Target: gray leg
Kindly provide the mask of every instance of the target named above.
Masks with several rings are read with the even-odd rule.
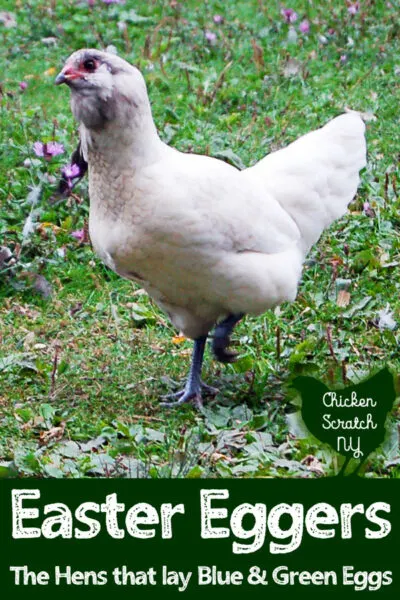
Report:
[[[204,352],[207,339],[206,335],[195,340],[190,369],[187,381],[184,390],[174,395],[180,399],[174,402],[162,402],[160,406],[167,407],[173,407],[181,405],[187,402],[193,401],[195,405],[202,405],[201,391],[202,383],[200,378],[201,374]]]
[[[217,325],[214,331],[212,344],[212,348],[215,358],[219,361],[224,363],[235,362],[237,354],[227,350],[230,343],[230,337],[233,331],[234,327],[241,319],[244,315],[244,313],[240,313],[236,314],[232,314],[218,324]]]

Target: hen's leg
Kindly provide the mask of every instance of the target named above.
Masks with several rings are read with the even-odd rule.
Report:
[[[202,383],[200,379],[205,347],[207,339],[207,335],[199,338],[194,341],[194,346],[189,374],[184,390],[174,395],[180,399],[174,402],[162,402],[160,406],[167,407],[175,407],[191,401],[196,405],[201,406],[202,403],[201,392]]]
[[[227,350],[230,343],[230,337],[233,331],[234,327],[241,319],[244,315],[244,313],[239,313],[237,314],[232,314],[218,324],[217,325],[214,331],[212,343],[212,348],[215,358],[219,361],[224,363],[235,362],[237,354]]]

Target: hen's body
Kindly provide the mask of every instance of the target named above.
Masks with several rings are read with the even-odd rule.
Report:
[[[119,58],[91,50],[74,53],[60,76],[72,89],[72,110],[81,124],[81,140],[85,157],[89,165],[90,233],[94,249],[107,265],[123,276],[138,281],[168,314],[176,327],[193,339],[204,338],[221,317],[246,313],[258,314],[287,300],[294,300],[305,256],[325,228],[344,213],[359,184],[359,171],[365,164],[364,124],[356,113],[341,115],[322,128],[306,135],[284,149],[267,156],[251,168],[240,171],[222,161],[204,156],[181,153],[163,143],[156,132],[144,81],[138,70]],[[84,65],[89,61],[97,65],[92,75],[85,74]]]
[[[90,212],[90,234],[95,250],[106,263],[124,277],[136,279],[167,312],[175,326],[192,339],[206,334],[221,316],[231,313],[258,314],[286,300],[294,300],[306,251],[318,238],[323,229],[344,212],[358,185],[358,170],[363,164],[365,152],[358,139],[364,125],[357,115],[348,114],[337,118],[326,127],[297,141],[294,145],[261,161],[251,168],[241,172],[221,161],[203,156],[180,153],[160,142],[154,160],[136,167],[133,154],[131,164],[119,164],[117,152],[109,158],[97,150],[88,150],[91,207]],[[348,144],[353,146],[350,161]]]
[[[190,337],[195,338],[208,332],[220,316],[233,312],[260,313],[284,300],[294,298],[301,267],[302,255],[298,244],[299,232],[294,222],[273,198],[269,197],[257,177],[249,177],[226,164],[206,157],[181,154],[166,147],[160,160],[136,172],[120,170],[114,181],[110,170],[98,167],[101,161],[89,158],[90,195],[98,199],[90,207],[90,234],[95,250],[109,266],[125,277],[136,278],[169,314],[175,326]],[[112,193],[112,186],[123,181],[117,205],[110,207],[101,200]],[[199,168],[203,170],[205,177],[198,181]],[[260,195],[265,198],[265,204],[259,205]]]

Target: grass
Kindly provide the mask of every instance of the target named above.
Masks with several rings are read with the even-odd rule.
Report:
[[[399,330],[379,326],[379,312],[387,309],[395,320],[400,321],[400,233],[398,167],[399,27],[397,2],[363,1],[359,13],[351,17],[344,2],[313,3],[302,0],[290,3],[300,16],[291,33],[280,12],[280,3],[261,1],[178,3],[158,0],[107,6],[100,0],[91,9],[87,2],[39,0],[19,3],[0,1],[0,10],[14,11],[17,26],[0,28],[4,50],[0,58],[1,87],[0,244],[10,249],[18,261],[0,265],[0,475],[78,477],[87,475],[171,477],[290,476],[306,477],[337,474],[342,460],[310,438],[300,438],[293,417],[287,417],[287,384],[293,372],[319,375],[330,385],[344,379],[355,381],[384,364],[400,374]],[[241,357],[236,365],[223,367],[206,359],[204,378],[223,389],[199,414],[190,407],[168,412],[159,408],[159,397],[174,388],[188,369],[191,342],[179,339],[164,315],[141,290],[107,270],[93,254],[89,244],[72,238],[71,233],[86,226],[88,215],[87,184],[81,183],[67,201],[53,198],[57,178],[77,140],[76,126],[71,115],[67,90],[55,88],[52,81],[66,58],[75,48],[115,46],[120,55],[139,66],[147,81],[155,119],[162,138],[181,150],[221,156],[239,166],[250,164],[338,114],[347,106],[367,113],[369,159],[357,197],[346,216],[325,233],[308,258],[296,302],[257,318],[247,318],[235,331]],[[400,477],[397,429],[400,414],[393,414],[391,439],[367,464],[368,476]],[[33,142],[54,140],[63,143],[67,152],[48,161],[34,157]],[[297,23],[305,17],[310,21],[310,34],[300,34]],[[34,231],[23,237],[23,228],[33,209]],[[33,186],[40,198],[33,208],[28,195]],[[224,22],[217,25],[212,16],[222,14]],[[205,31],[215,32],[215,40],[207,41]]]

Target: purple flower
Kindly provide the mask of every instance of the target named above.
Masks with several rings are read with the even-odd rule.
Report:
[[[363,205],[363,211],[365,215],[371,218],[375,217],[375,213],[373,209],[371,207],[369,202],[364,202]]]
[[[61,171],[63,176],[64,181],[60,184],[63,186],[63,192],[67,192],[67,190],[71,191],[74,186],[73,179],[78,178],[81,174],[81,169],[77,164],[73,163],[74,164],[69,164],[64,166]],[[66,183],[66,188],[65,186]]]
[[[64,153],[64,146],[57,142],[51,141],[53,142],[44,143],[36,141],[33,145],[33,149],[35,154],[39,157],[43,157],[49,159],[54,156]]]
[[[305,20],[302,21],[299,26],[299,29],[301,33],[308,34],[310,30],[310,25],[309,21],[305,19]]]
[[[354,15],[358,13],[360,8],[360,2],[358,1],[351,4],[348,7],[348,12],[350,15]]]
[[[19,86],[21,90],[22,91],[26,91],[24,90],[28,87],[28,83],[24,81],[21,81],[19,84]]]
[[[347,60],[347,56],[348,55],[344,54],[340,56],[340,62],[341,64],[345,64],[346,63],[348,59]]]
[[[286,8],[288,9],[281,9],[281,14],[284,18],[286,22],[290,24],[295,22],[298,18],[298,14],[292,9],[290,8]]]
[[[85,238],[85,230],[83,229],[79,229],[81,230],[78,230],[71,232],[71,236],[73,237],[80,242],[83,242]]]
[[[213,16],[213,20],[215,24],[222,24],[224,22],[224,18],[221,15],[217,14]]]
[[[205,33],[205,37],[208,42],[212,45],[213,45],[216,43],[217,37],[215,33],[211,31],[207,30]]]
[[[52,141],[47,143],[48,144],[44,144],[44,148],[45,156],[50,156],[50,157],[59,155],[63,153],[64,153],[64,145],[57,142]]]
[[[43,157],[44,155],[44,145],[42,142],[38,142],[38,141],[33,144],[33,149],[35,154],[39,157]]]
[[[66,165],[66,166],[62,168],[62,172],[63,176],[67,179],[73,179],[80,176],[80,169],[78,165],[74,163],[75,164]]]

